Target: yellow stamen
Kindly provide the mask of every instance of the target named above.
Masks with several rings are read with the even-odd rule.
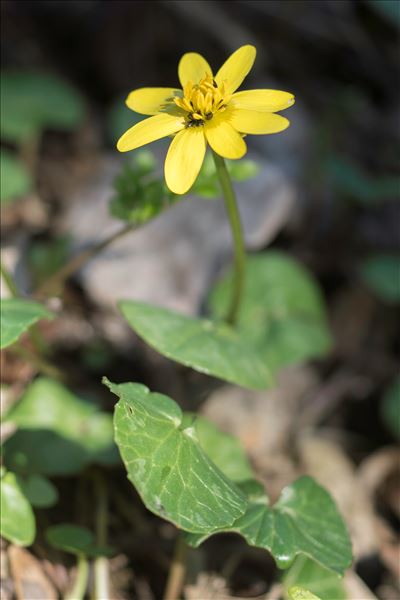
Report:
[[[205,74],[204,78],[196,85],[191,81],[187,82],[183,89],[183,97],[174,99],[175,104],[180,108],[186,112],[187,126],[191,126],[195,120],[197,125],[202,125],[204,121],[212,119],[217,112],[225,110],[227,103],[231,100],[231,95],[226,94],[225,82],[218,86],[210,74]]]

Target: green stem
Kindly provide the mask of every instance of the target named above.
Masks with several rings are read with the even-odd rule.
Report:
[[[66,280],[83,266],[116,240],[120,238],[136,228],[136,224],[132,223],[126,225],[105,239],[84,250],[72,258],[58,271],[42,284],[39,287],[34,293],[34,297],[40,298],[54,293],[58,293],[60,288],[62,288]]]
[[[1,275],[5,282],[9,291],[13,297],[17,297],[19,296],[19,292],[13,278],[6,267],[5,266],[1,260],[0,265],[0,269]]]
[[[95,477],[96,517],[96,529],[97,545],[104,548],[107,544],[108,514],[108,499],[106,483],[101,472],[96,472]],[[107,558],[103,556],[98,556],[94,562],[94,600],[109,600],[110,596],[109,569],[109,563]]]
[[[186,569],[186,562],[187,546],[183,537],[182,533],[178,532],[178,536],[176,541],[173,562],[172,562],[165,590],[163,600],[178,600],[184,582]]]
[[[243,232],[239,214],[235,195],[230,177],[224,159],[213,151],[213,156],[217,173],[221,186],[231,229],[234,245],[234,269],[232,293],[229,309],[226,316],[226,321],[232,325],[236,322],[239,309],[244,284],[245,262],[245,254]]]
[[[83,600],[85,595],[88,583],[89,571],[89,565],[86,555],[80,554],[77,558],[77,572],[75,581],[72,590],[65,596],[65,600]]]

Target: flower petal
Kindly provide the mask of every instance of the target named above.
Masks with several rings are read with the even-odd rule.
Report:
[[[238,92],[234,94],[230,102],[230,103],[236,107],[259,111],[276,112],[287,108],[293,105],[295,101],[294,95],[290,93],[282,91],[265,89],[259,89],[255,90],[247,90]]]
[[[206,149],[206,143],[204,135],[203,127],[191,128],[187,128],[177,134],[170,145],[165,162],[165,176],[167,185],[170,190],[177,194],[184,194],[190,189],[196,179],[202,165]]]
[[[226,61],[219,70],[215,78],[216,81],[220,86],[225,80],[226,90],[229,95],[234,92],[241,84],[253,65],[256,55],[256,50],[254,46],[250,45],[245,45],[236,50]]]
[[[141,88],[131,92],[126,101],[126,105],[132,110],[138,113],[146,115],[154,115],[161,111],[164,107],[164,106],[168,101],[173,102],[173,98],[176,96],[182,96],[182,91],[174,88]]]
[[[180,82],[183,88],[189,80],[196,84],[207,74],[212,75],[212,71],[207,61],[198,53],[185,53],[182,57],[179,63],[178,70],[178,74]]]
[[[227,119],[222,116],[224,113],[220,116],[218,115],[205,124],[205,132],[207,140],[213,150],[218,154],[229,159],[239,159],[246,153],[247,149],[246,145],[242,137],[227,120]]]
[[[180,130],[184,127],[184,119],[180,117],[172,116],[165,113],[161,113],[144,120],[131,127],[128,131],[124,133],[117,143],[117,149],[121,152],[129,151],[174,133]]]
[[[229,111],[229,123],[238,131],[242,133],[255,134],[269,134],[281,132],[288,127],[290,123],[286,118],[274,113],[235,108]]]

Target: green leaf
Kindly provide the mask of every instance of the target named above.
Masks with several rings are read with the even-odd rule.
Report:
[[[254,473],[243,449],[239,441],[232,435],[222,432],[213,424],[204,417],[190,413],[184,413],[183,422],[185,426],[193,425],[195,429],[199,441],[204,451],[208,456],[222,472],[234,482],[241,482],[255,477]]]
[[[333,178],[333,180],[339,190],[353,199],[359,204],[368,206],[380,203],[380,201],[389,198],[394,198],[398,196],[400,185],[400,180],[398,176],[390,175],[380,177],[372,178],[368,176],[358,167],[345,160],[333,158],[328,161],[327,169]],[[382,4],[382,0],[378,1]]]
[[[341,575],[352,561],[351,544],[346,527],[333,500],[327,491],[316,483],[312,478],[306,476],[300,478],[284,489],[278,502],[271,508],[268,504],[268,500],[257,482],[251,482],[242,488],[248,493],[249,503],[246,513],[231,526],[220,530],[220,532],[231,532],[241,534],[249,544],[269,550],[276,560],[278,567],[284,569],[288,568],[298,554],[304,554],[328,569]],[[196,548],[211,534],[186,534],[186,541]]]
[[[213,199],[221,196],[220,184],[218,179],[212,154],[208,152],[205,157],[201,170],[191,190],[191,193],[201,197]],[[228,172],[234,181],[244,181],[257,175],[259,171],[259,167],[256,162],[246,159],[239,160],[241,161],[226,160]]]
[[[106,556],[112,556],[116,551],[110,546],[101,547],[95,544],[94,534],[88,528],[67,523],[49,527],[46,531],[46,537],[48,542],[54,547],[60,550],[77,555],[85,555],[89,557]]]
[[[86,550],[94,544],[94,535],[88,528],[65,523],[49,527],[46,531],[46,537],[49,543],[54,547],[60,550],[71,553],[76,554],[86,553]]]
[[[79,93],[64,81],[55,75],[20,71],[1,72],[1,138],[14,143],[23,143],[38,135],[46,128],[52,128],[64,130],[74,129],[83,119],[85,111],[84,103]]]
[[[114,464],[119,462],[117,449],[113,442],[112,415],[100,412],[96,406],[81,399],[73,394],[58,382],[48,378],[39,378],[32,383],[19,401],[7,415],[7,420],[17,424],[18,430],[4,443],[4,455],[6,464],[14,470],[22,474],[67,475],[77,473],[90,463]]]
[[[114,217],[130,223],[143,224],[155,217],[175,202],[179,200],[180,196],[172,194],[167,188],[163,178],[156,173],[157,164],[154,156],[149,150],[142,150],[135,153],[133,160],[126,163],[114,181],[115,194],[110,201],[110,213]]]
[[[146,116],[136,113],[128,108],[125,103],[127,97],[129,92],[128,91],[125,95],[120,97],[114,101],[109,110],[108,115],[107,126],[110,142],[115,146],[119,138],[129,129],[139,122],[146,118]]]
[[[273,373],[285,366],[321,356],[327,353],[331,345],[331,337],[328,327],[322,295],[314,279],[298,262],[282,253],[273,251],[247,258],[245,283],[238,320],[238,331],[248,343],[252,343],[256,348],[260,357]],[[232,274],[230,272],[215,288],[210,300],[211,312],[219,318],[226,314],[230,296]]]
[[[260,169],[259,165],[255,161],[247,159],[243,159],[238,161],[228,161],[227,166],[229,172],[231,176],[235,181],[239,182],[247,180],[254,177],[259,173]]]
[[[1,299],[0,308],[0,319],[1,323],[0,342],[0,348],[2,349],[9,346],[18,340],[18,338],[36,322],[43,318],[52,319],[54,315],[40,304],[32,301],[18,298],[12,298],[8,299]]]
[[[204,319],[190,317],[162,308],[135,301],[121,301],[119,306],[123,314],[135,332],[151,346],[165,356],[180,363],[193,368],[198,371],[253,389],[263,389],[272,383],[270,373],[264,361],[250,343],[246,343],[233,328],[223,323],[219,323]]]
[[[393,25],[399,27],[400,25],[400,9],[397,0],[367,0],[370,5]]]
[[[299,599],[318,598],[318,600],[347,600],[347,594],[343,582],[336,574],[331,572],[305,556],[299,556],[284,576],[283,581],[284,590],[286,595],[297,600],[297,597],[292,594],[293,586],[298,586],[302,589],[306,588],[310,592],[315,595],[307,596],[298,596]]]
[[[31,244],[28,259],[29,270],[33,280],[34,288],[38,286],[53,275],[65,264],[69,256],[71,239],[69,236],[61,236],[57,238],[49,240],[36,240]]]
[[[3,205],[7,204],[16,199],[29,193],[33,186],[33,182],[29,173],[21,161],[20,161],[10,152],[1,149],[0,154],[0,201]]]
[[[58,492],[56,487],[46,478],[39,475],[30,475],[26,477],[18,477],[18,483],[20,488],[33,507],[43,508],[52,506],[58,502]]]
[[[246,500],[238,488],[226,478],[204,453],[197,439],[194,427],[185,425],[182,421],[182,412],[178,405],[169,397],[156,393],[151,393],[145,386],[131,383],[116,385],[108,382],[105,378],[104,382],[120,399],[115,408],[114,424],[115,430],[115,439],[118,446],[130,480],[137,490],[147,508],[152,512],[186,530],[196,532],[211,532],[218,528],[231,525],[246,509]]]
[[[33,543],[36,531],[35,518],[30,504],[21,489],[14,473],[8,472],[1,478],[0,493],[0,503],[1,507],[0,516],[0,532],[2,536],[11,542],[21,546],[27,546]]]
[[[384,254],[377,254],[365,260],[361,267],[361,276],[365,283],[384,301],[391,303],[396,303],[400,302],[400,255]]]
[[[400,440],[400,375],[389,387],[384,395],[382,407],[382,417],[387,427],[392,434]]]
[[[308,590],[302,587],[296,586],[292,586],[288,591],[288,593],[290,600],[323,600],[317,596],[313,594]]]
[[[18,429],[11,438],[7,439],[4,445],[4,457],[6,466],[23,475],[34,474],[41,474],[50,476],[57,475],[70,475],[80,472],[89,461],[84,447],[78,442],[45,428],[34,427]]]

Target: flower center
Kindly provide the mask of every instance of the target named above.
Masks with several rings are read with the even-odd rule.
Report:
[[[219,87],[211,75],[206,75],[197,85],[190,81],[184,86],[182,98],[174,98],[175,104],[186,112],[186,127],[191,127],[202,126],[207,121],[211,120],[216,113],[225,110],[227,104],[231,98],[231,95],[227,95],[224,82]]]

